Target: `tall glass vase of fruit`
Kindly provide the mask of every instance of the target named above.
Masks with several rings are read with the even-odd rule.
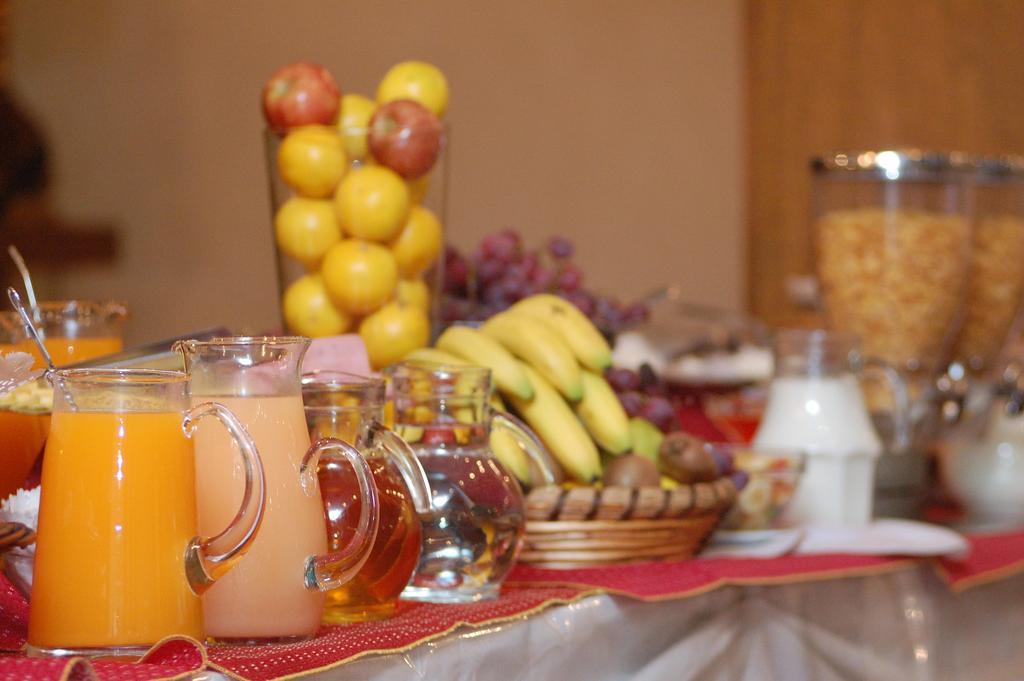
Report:
[[[400,360],[406,353],[428,343],[439,315],[445,210],[445,151],[448,135],[442,118],[447,107],[448,86],[439,69],[423,62],[401,62],[390,69],[379,84],[375,99],[341,90],[326,68],[307,63],[290,64],[274,74],[264,88],[263,105],[266,118],[265,145],[283,323],[290,332],[315,338],[357,331],[363,338],[375,370]]]

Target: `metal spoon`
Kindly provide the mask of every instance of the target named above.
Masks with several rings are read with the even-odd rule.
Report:
[[[20,317],[27,331],[35,343],[47,367],[45,374],[61,391],[72,410],[77,410],[77,406],[74,400],[63,381],[59,376],[57,369],[44,343],[40,334],[25,308],[17,291],[12,287],[8,287],[7,291],[9,299],[13,307]]]
[[[41,320],[41,315],[30,274],[24,259],[15,245],[8,245],[8,252],[20,273],[23,281],[30,308],[33,314],[33,318],[38,324]]]

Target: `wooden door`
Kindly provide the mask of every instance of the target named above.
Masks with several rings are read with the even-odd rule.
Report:
[[[873,149],[911,146],[932,149],[954,149],[980,153],[1024,153],[1024,0],[747,0],[746,11],[749,220],[747,291],[750,311],[772,324],[808,324],[815,320],[792,303],[785,291],[789,275],[813,272],[810,238],[810,158],[818,152],[847,148]]]

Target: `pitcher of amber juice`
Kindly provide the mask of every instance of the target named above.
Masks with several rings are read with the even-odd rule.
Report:
[[[140,655],[165,636],[182,635],[203,639],[200,595],[232,568],[250,547],[262,522],[265,500],[263,471],[255,444],[232,413],[222,405],[204,402],[189,409],[186,374],[172,371],[82,369],[57,371],[51,431],[45,453],[28,637],[29,655]],[[238,489],[225,522],[208,530],[205,540],[197,536],[195,471],[205,465],[202,457],[196,460],[191,437],[198,422],[208,416],[218,417],[225,440],[231,440],[242,453],[237,461]]]
[[[421,528],[420,515],[430,511],[430,489],[423,469],[409,445],[384,425],[385,385],[383,379],[329,370],[303,374],[302,385],[307,424],[312,438],[336,437],[355,446],[372,469],[380,506],[380,520],[376,539],[366,562],[352,580],[339,588],[328,592],[323,622],[334,623],[384,618],[394,613],[400,595],[416,569],[421,549]],[[321,458],[318,474],[328,526],[328,544],[333,549],[349,541],[360,509],[353,469],[342,460],[326,455]]]
[[[264,643],[297,641],[312,638],[320,625],[325,600],[324,591],[338,587],[350,580],[365,562],[375,539],[379,516],[378,496],[370,468],[355,447],[336,439],[323,439],[311,445],[304,415],[299,373],[302,359],[311,341],[302,337],[233,337],[177,343],[190,377],[190,392],[193,403],[215,399],[235,412],[260,449],[266,475],[267,501],[263,525],[246,561],[203,595],[203,611],[207,637],[225,643]],[[233,444],[219,432],[200,427],[196,434],[197,459],[213,462],[197,472],[199,528],[216,527],[231,515],[237,492],[238,469],[233,452]],[[317,474],[318,459],[325,453],[345,459],[355,472],[360,510],[350,540],[329,553],[323,506]]]

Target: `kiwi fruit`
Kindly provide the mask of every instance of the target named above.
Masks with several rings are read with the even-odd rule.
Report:
[[[609,463],[604,472],[604,482],[606,486],[618,486],[634,488],[645,487],[658,487],[660,483],[660,474],[656,465],[648,458],[635,454],[628,454],[616,458]]]
[[[667,435],[661,444],[658,454],[658,466],[663,473],[681,483],[710,482],[720,476],[717,463],[711,453],[706,450],[704,441],[698,438],[682,432],[674,432]]]

